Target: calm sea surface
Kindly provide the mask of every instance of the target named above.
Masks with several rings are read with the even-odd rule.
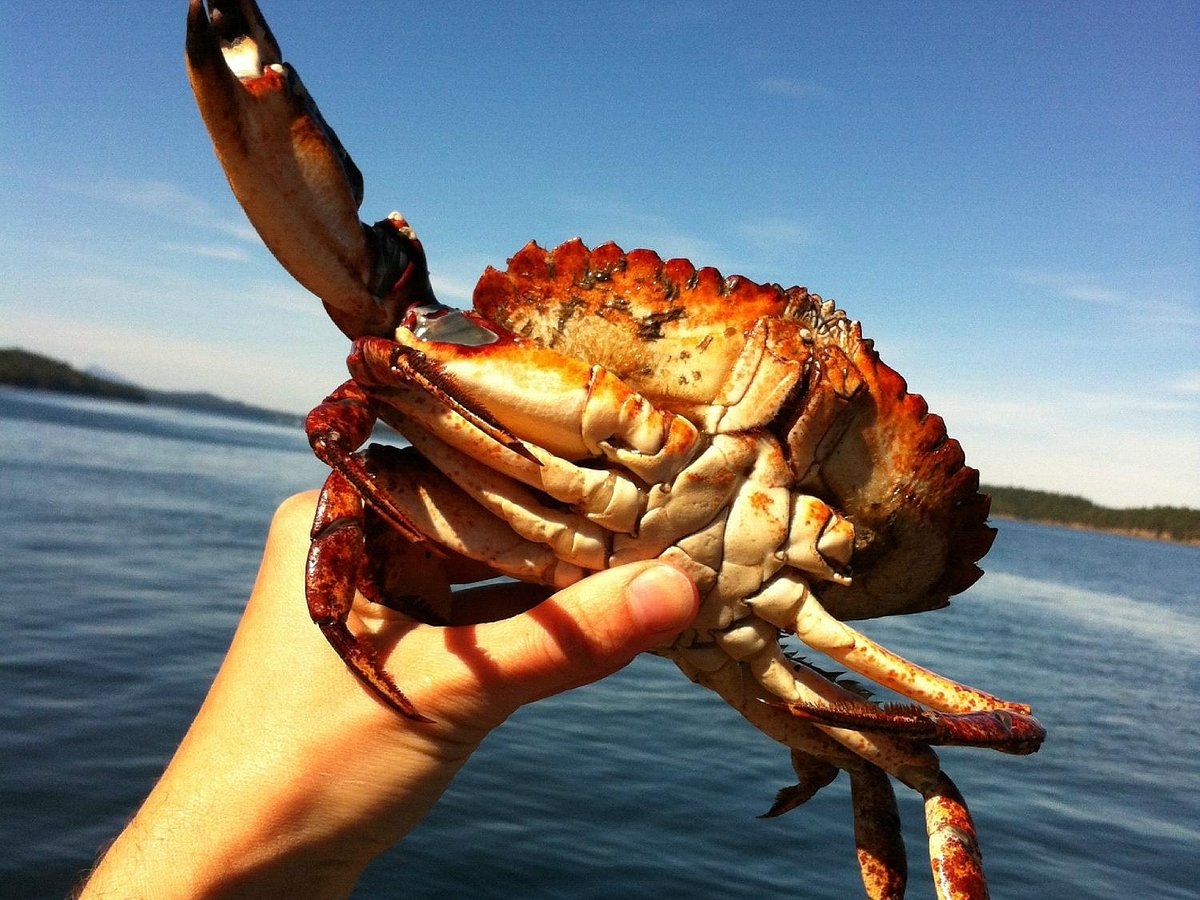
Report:
[[[324,478],[300,431],[174,411],[0,389],[0,610],[0,897],[62,897],[144,797],[189,723],[222,657],[252,582],[270,516],[278,501]],[[984,579],[946,611],[866,625],[871,634],[928,666],[1001,695],[1030,702],[1051,734],[1040,754],[1023,758],[956,748],[940,752],[977,818],[994,898],[1196,898],[1200,859],[1200,549],[1004,521]],[[661,660],[646,657],[606,682],[525,709],[492,736],[422,827],[369,871],[356,897],[550,897],[850,898],[861,896],[853,850],[847,782],[839,780],[794,813],[766,822],[755,818],[792,779],[787,753]],[[911,863],[910,898],[931,898],[919,799],[899,789]]]

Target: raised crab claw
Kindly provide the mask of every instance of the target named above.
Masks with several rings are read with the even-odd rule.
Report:
[[[424,718],[345,623],[355,592],[436,623],[438,611],[391,588],[410,541],[476,560],[484,573],[562,587],[606,566],[656,557],[676,562],[699,584],[702,608],[693,627],[659,652],[789,750],[799,783],[780,792],[768,816],[793,809],[844,770],[851,780],[859,859],[868,896],[901,897],[907,872],[889,774],[924,796],[935,883],[941,898],[987,895],[974,829],[962,799],[930,745],[961,744],[1029,754],[1045,736],[1027,708],[961,685],[900,658],[846,624],[847,620],[936,609],[974,582],[993,537],[977,478],[941,421],[876,354],[855,321],[804,288],[783,289],[610,244],[591,249],[574,239],[549,252],[530,242],[502,270],[487,269],[476,288],[473,310],[453,311],[434,298],[421,244],[397,213],[370,227],[359,222],[362,177],[279,50],[254,1],[191,0],[186,54],[192,86],[230,185],[266,244],[292,275],[322,300],[336,324],[353,340],[349,379],[309,415],[307,429],[314,451],[332,470],[322,491],[308,564],[307,593],[312,618],[361,681],[403,716]],[[781,631],[912,702],[882,707],[779,647]],[[400,432],[412,446],[362,448],[378,419]]]

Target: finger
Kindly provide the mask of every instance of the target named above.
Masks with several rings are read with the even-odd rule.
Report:
[[[470,668],[477,683],[474,693],[491,714],[505,717],[521,705],[603,678],[626,665],[638,653],[665,645],[690,624],[698,608],[698,595],[692,580],[673,566],[651,560],[599,572],[561,591],[523,614],[501,621],[445,630],[446,647]]]

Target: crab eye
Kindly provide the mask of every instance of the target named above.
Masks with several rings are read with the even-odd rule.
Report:
[[[461,311],[442,308],[431,313],[418,309],[411,330],[415,337],[423,341],[453,344],[464,346],[482,346],[494,343],[499,339],[497,334],[465,316]]]

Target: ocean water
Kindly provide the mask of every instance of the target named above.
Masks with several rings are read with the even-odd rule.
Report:
[[[252,582],[271,513],[284,496],[319,485],[324,472],[298,431],[185,412],[0,389],[0,603],[5,623],[0,658],[0,897],[63,897],[137,806],[176,746],[216,671]],[[873,637],[933,668],[1001,695],[1030,702],[1050,734],[1043,751],[1028,758],[950,747],[939,755],[972,806],[994,898],[1194,898],[1200,874],[1200,594],[1200,549],[1002,521],[1000,537],[984,564],[989,574],[945,611],[864,624]],[[425,823],[369,869],[355,897],[597,898],[638,896],[852,898],[860,895],[845,779],[840,779],[800,809],[775,820],[756,819],[792,778],[787,753],[665,662],[647,656],[607,681],[524,709],[490,737]],[[932,898],[919,797],[899,788],[914,898]]]

